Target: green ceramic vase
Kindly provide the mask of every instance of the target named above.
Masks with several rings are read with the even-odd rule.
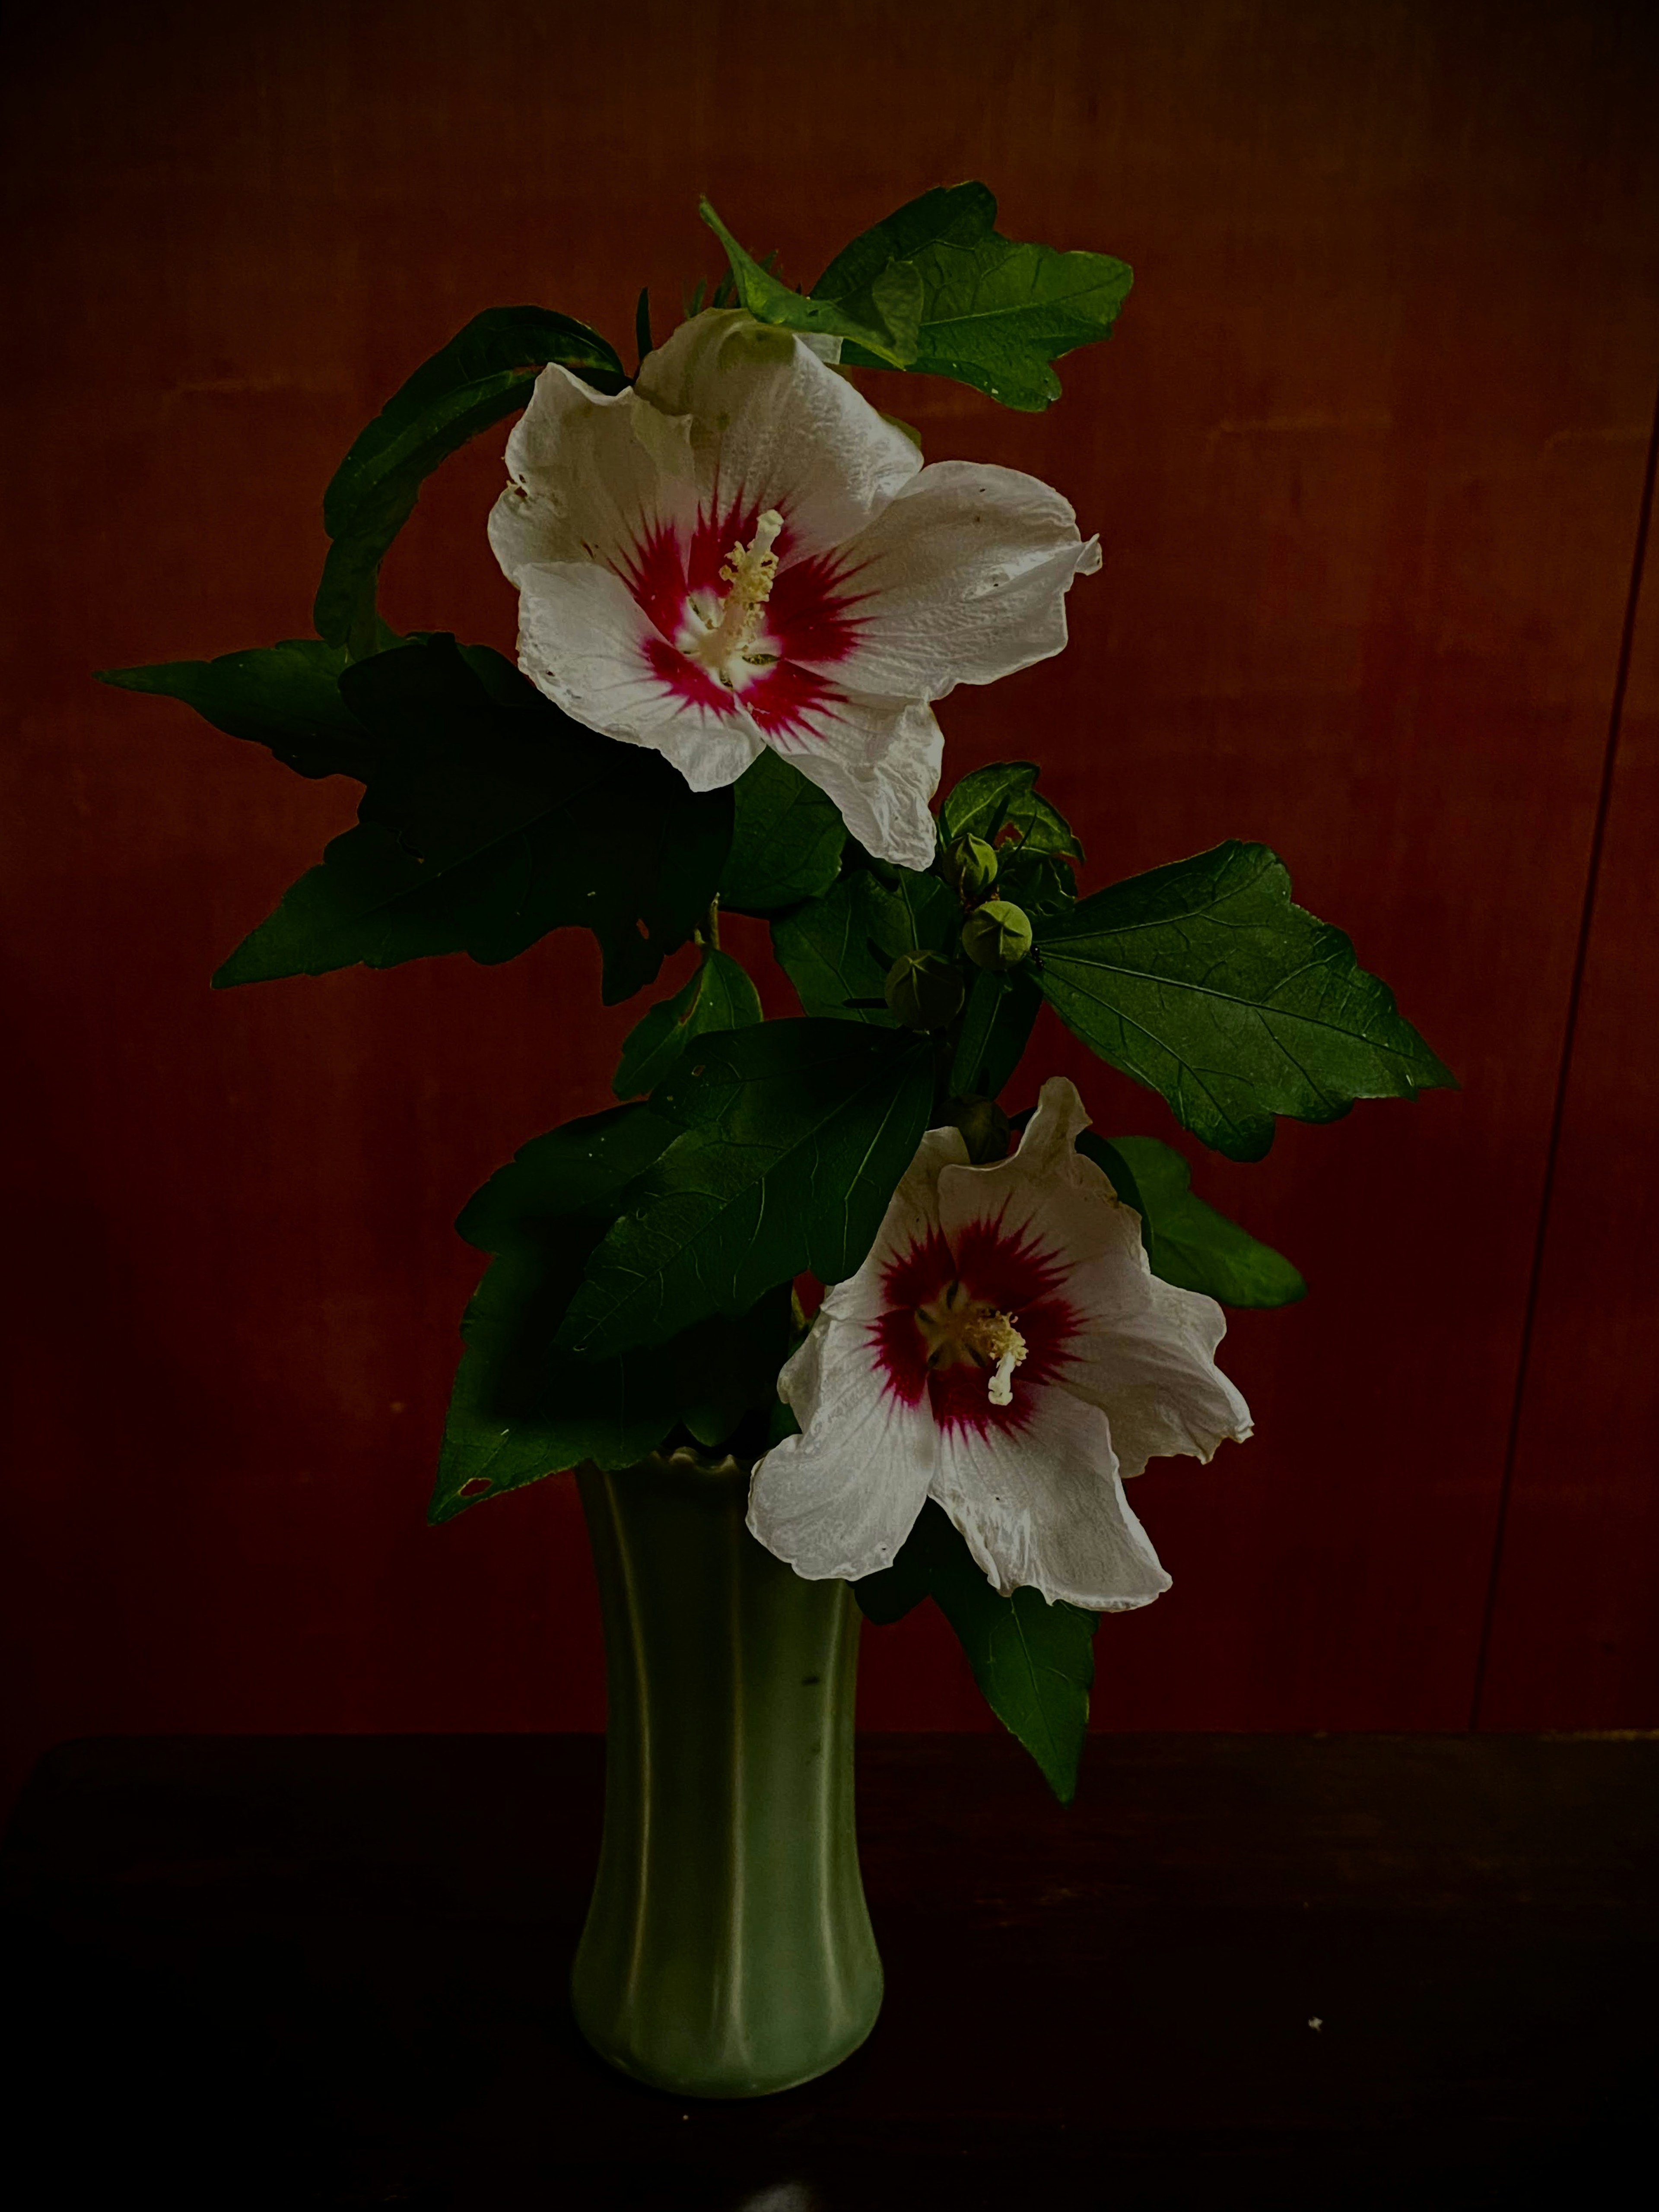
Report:
[[[757,1543],[744,1526],[749,1471],[729,1460],[714,1467],[681,1453],[611,1474],[585,1468],[578,1476],[601,1596],[607,1669],[606,1795],[599,1868],[571,1980],[575,2020],[592,2047],[625,2074],[681,2094],[720,2099],[764,2095],[809,2080],[841,2063],[868,2036],[884,1986],[859,1870],[854,1810],[854,1733],[859,1611],[844,1583],[805,1583]]]

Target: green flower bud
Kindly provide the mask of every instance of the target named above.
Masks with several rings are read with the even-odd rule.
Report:
[[[1006,1158],[1012,1128],[1008,1117],[993,1100],[979,1096],[954,1097],[947,1102],[945,1118],[947,1125],[956,1127],[963,1137],[971,1164],[989,1164]]]
[[[961,937],[963,950],[978,966],[1001,973],[1017,966],[1029,956],[1032,945],[1032,929],[1028,917],[1020,908],[1005,900],[992,900],[976,908],[966,920]]]
[[[998,858],[994,847],[972,834],[962,836],[947,848],[941,864],[942,875],[967,899],[978,899],[993,886],[998,875]]]
[[[958,966],[932,951],[902,954],[888,973],[884,994],[889,1008],[904,1025],[921,1030],[940,1029],[953,1020],[963,1006],[965,994],[964,980]]]

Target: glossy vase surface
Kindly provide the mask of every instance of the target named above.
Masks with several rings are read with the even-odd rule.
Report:
[[[766,2094],[813,2078],[843,2060],[869,2034],[882,2001],[882,1975],[860,1875],[854,1812],[854,1733],[859,1613],[844,1583],[806,1583],[763,1548],[744,1526],[749,1472],[729,1460],[714,1468],[681,1454],[613,1474],[583,1469],[579,1480],[601,1595],[607,1670],[606,1797],[599,1868],[571,1980],[575,2019],[590,2044],[628,2075],[679,2094],[722,2099]]]

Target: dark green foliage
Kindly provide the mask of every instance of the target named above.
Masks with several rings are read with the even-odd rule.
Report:
[[[750,767],[734,787],[735,814],[732,846],[720,884],[721,904],[726,908],[749,914],[771,914],[827,892],[836,882],[847,836],[843,821],[831,799],[769,747]]]
[[[1105,1170],[1118,1196],[1142,1216],[1143,1237],[1152,1272],[1167,1283],[1209,1295],[1223,1304],[1238,1308],[1277,1308],[1305,1297],[1307,1285],[1291,1262],[1192,1194],[1189,1165],[1174,1148],[1148,1137],[1121,1137],[1109,1142],[1085,1131],[1078,1138],[1078,1147]]]
[[[621,1216],[594,1253],[560,1333],[560,1345],[592,1358],[663,1340],[709,1314],[744,1312],[769,1289],[809,1268],[828,1281],[851,1275],[866,1255],[893,1188],[914,1157],[933,1103],[933,1055],[927,1044],[902,1032],[854,1036],[846,1024],[798,1019],[705,1036],[652,1096],[652,1112],[678,1123],[683,1133],[626,1194]]]
[[[457,1225],[470,1243],[495,1255],[461,1324],[465,1348],[454,1385],[429,1519],[446,1521],[475,1503],[589,1460],[602,1467],[629,1467],[663,1443],[678,1425],[710,1449],[726,1443],[745,1415],[770,1410],[792,1325],[787,1295],[775,1292],[743,1319],[708,1319],[665,1346],[599,1362],[577,1359],[553,1349],[558,1327],[590,1254],[614,1218],[619,1193],[674,1139],[675,1127],[634,1105],[578,1120],[528,1144],[471,1200]]]
[[[416,505],[422,481],[449,455],[478,433],[526,404],[536,374],[549,362],[560,362],[601,392],[618,392],[628,380],[620,361],[606,341],[585,325],[551,310],[527,306],[489,309],[477,316],[410,376],[356,440],[325,492],[323,520],[331,543],[313,614],[320,637],[362,653],[374,645],[374,591],[380,562]]]
[[[226,654],[210,661],[184,661],[98,672],[98,680],[115,687],[179,699],[221,732],[265,746],[286,766],[311,779],[339,773],[367,782],[380,760],[381,747],[343,700],[338,680],[348,662],[345,648],[313,640],[295,640]]]
[[[1253,1160],[1270,1148],[1276,1114],[1320,1122],[1340,1116],[1358,1097],[1413,1096],[1419,1089],[1452,1085],[1455,1080],[1398,1011],[1391,991],[1358,966],[1349,938],[1292,904],[1285,868],[1265,847],[1232,842],[1095,893],[1039,928],[1036,962],[1042,992],[1075,1033],[1103,1058],[1164,1096],[1182,1126],[1230,1157]]]
[[[337,839],[217,973],[216,983],[226,985],[463,951],[484,963],[507,960],[557,927],[590,927],[604,949],[605,1002],[623,999],[653,979],[665,956],[685,942],[708,908],[730,839],[731,792],[696,794],[659,756],[599,737],[565,715],[498,655],[437,635],[348,667],[339,683],[350,713],[381,748],[354,829]]]
[[[1042,1001],[1041,993],[1024,970],[1000,974],[983,969],[975,975],[951,1072],[948,1087],[956,1095],[980,1094],[994,1098],[1011,1079],[1024,1052]]]
[[[611,1089],[619,1098],[630,1098],[653,1089],[678,1062],[690,1040],[703,1032],[735,1029],[759,1023],[763,1018],[760,1001],[746,970],[732,957],[706,946],[698,966],[684,987],[671,998],[651,1008],[627,1037]]]
[[[1057,1798],[1067,1804],[1075,1794],[1094,1668],[1092,1643],[1099,1616],[1063,1601],[1051,1604],[1035,1590],[1023,1588],[1006,1599],[997,1595],[941,1507],[929,1500],[890,1568],[853,1584],[862,1611],[878,1624],[896,1621],[927,1595],[940,1607],[959,1639],[979,1686],[993,1711],[1035,1759]]]
[[[888,969],[904,953],[923,951],[954,955],[962,917],[957,897],[939,878],[903,871],[857,869],[842,877],[829,893],[775,922],[772,932],[774,947],[807,1013],[890,1027],[895,1018],[883,1002]]]
[[[1021,853],[1063,854],[1081,860],[1085,850],[1064,816],[1035,789],[1040,769],[1030,762],[996,763],[970,773],[955,785],[939,810],[941,840],[948,843],[969,834],[994,847],[1007,831],[1018,831]],[[1011,856],[1006,845],[998,848],[1005,870]]]
[[[917,272],[904,264],[894,264],[877,276],[859,300],[830,301],[806,298],[775,277],[766,265],[748,253],[725,226],[708,200],[700,202],[702,218],[714,231],[726,252],[738,300],[757,320],[817,336],[856,337],[883,366],[902,367],[914,358],[923,289]]]
[[[972,182],[924,193],[864,234],[840,253],[812,289],[813,302],[842,302],[848,313],[842,360],[850,365],[889,366],[895,355],[864,342],[852,325],[867,306],[882,303],[883,321],[907,356],[899,365],[965,382],[1010,407],[1040,410],[1060,395],[1060,382],[1049,363],[1065,354],[1109,335],[1133,281],[1128,265],[1109,257],[1006,240],[994,230],[997,200],[983,183]]]

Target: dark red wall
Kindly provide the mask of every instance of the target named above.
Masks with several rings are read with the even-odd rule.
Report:
[[[351,811],[351,787],[307,785],[172,707],[94,688],[93,666],[203,654],[303,631],[322,550],[319,489],[351,436],[410,368],[483,305],[538,299],[625,337],[641,282],[665,310],[717,258],[693,212],[697,189],[797,276],[904,196],[971,173],[993,181],[1010,232],[1124,254],[1139,281],[1115,342],[1067,364],[1060,409],[1015,417],[954,386],[893,383],[932,454],[993,457],[1059,483],[1106,547],[1063,659],[946,705],[950,768],[1036,753],[1103,880],[1241,834],[1275,845],[1309,905],[1347,926],[1467,1088],[1284,1133],[1259,1168],[1200,1163],[1200,1188],[1295,1256],[1314,1287],[1303,1308],[1235,1321],[1225,1356],[1257,1413],[1257,1439],[1206,1469],[1166,1462],[1136,1492],[1176,1588],[1100,1638],[1102,1725],[1451,1728],[1501,1726],[1659,1723],[1654,1460],[1659,616],[1643,606],[1616,756],[1608,761],[1659,366],[1654,40],[1646,8],[1478,0],[1068,0],[597,9],[558,0],[156,5],[53,10],[11,47],[7,577],[10,791],[12,1477],[4,1538],[13,1771],[44,1742],[90,1730],[586,1728],[602,1715],[594,1606],[571,1486],[558,1480],[429,1533],[422,1515],[473,1257],[447,1226],[470,1189],[530,1133],[600,1103],[632,1007],[601,1013],[590,945],[565,935],[500,972],[453,962],[210,995],[208,972]],[[388,572],[391,616],[510,644],[514,607],[482,538],[500,440],[434,483]],[[875,1725],[981,1724],[955,1650],[924,1619],[867,1638],[866,1717]],[[1043,1030],[1027,1073],[1072,1073],[1106,1129],[1169,1133],[1159,1105]]]

